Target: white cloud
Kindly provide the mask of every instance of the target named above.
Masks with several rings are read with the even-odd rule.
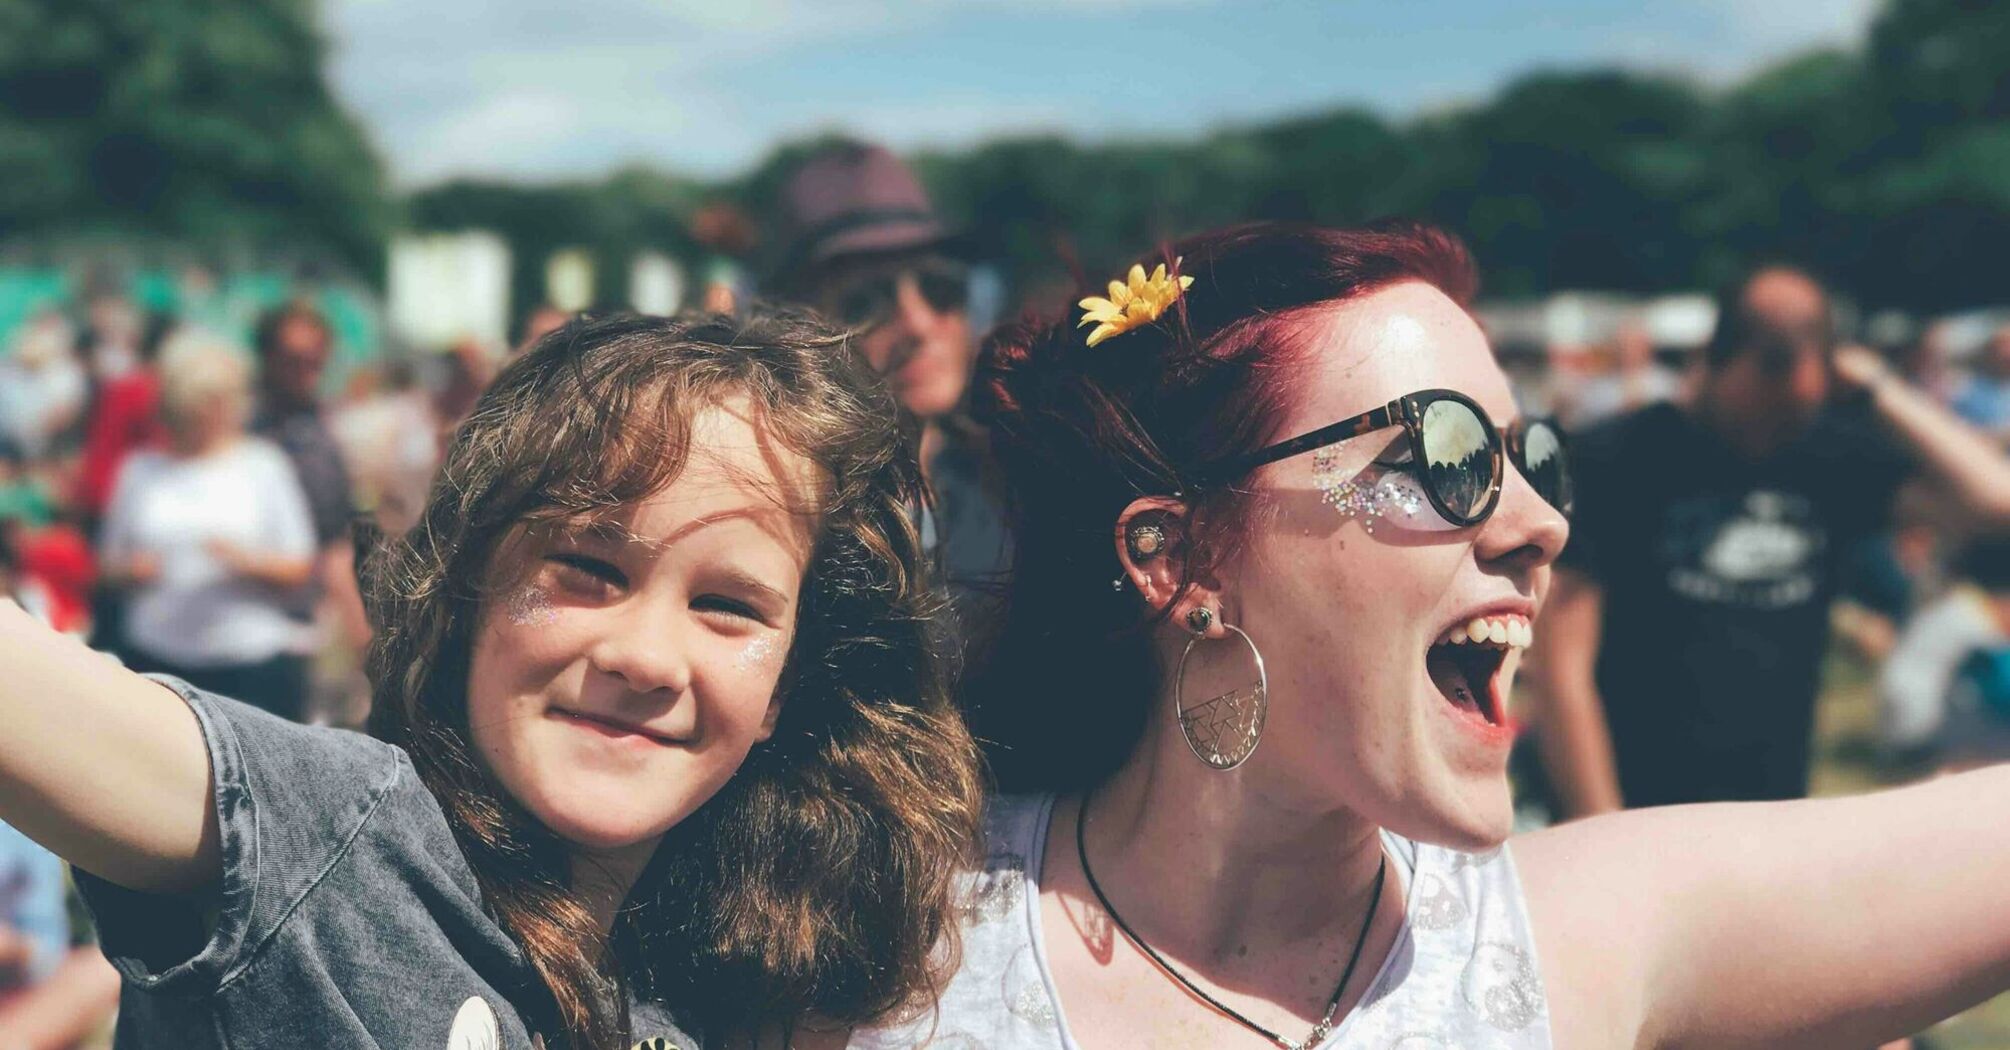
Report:
[[[1718,17],[1726,29],[1756,49],[1771,50],[1858,42],[1880,5],[1879,0],[1711,0],[1704,0],[1704,6]]]
[[[1036,81],[1025,90],[952,84],[920,93],[893,72],[878,81],[819,82],[819,66],[890,40],[974,47],[959,19],[993,27],[1010,18],[1071,33],[1071,16],[1121,25],[1133,10],[1216,4],[1237,20],[1235,37],[1247,46],[1262,7],[1243,0],[624,0],[426,0],[331,0],[325,16],[335,42],[333,71],[338,91],[366,122],[400,185],[419,185],[462,174],[536,179],[596,175],[626,161],[645,160],[700,174],[731,174],[791,135],[842,126],[902,148],[961,146],[996,134],[1051,129],[1094,135],[1125,124],[1107,106],[1069,105],[1036,82],[1047,70],[1037,53],[1016,59]],[[1877,0],[1680,0],[1711,39],[1673,48],[1667,35],[1643,36],[1642,20],[1617,3],[1600,53],[1606,58],[1730,77],[1788,49],[1859,38]],[[1228,112],[1257,118],[1279,105],[1317,105],[1289,86],[1304,71],[1280,70],[1277,82],[1210,90],[1211,116],[1188,114],[1195,128]],[[1385,99],[1367,82],[1359,90],[1397,112],[1413,112],[1437,93],[1464,99],[1487,89],[1455,55],[1447,55],[1441,81],[1407,76],[1408,94]],[[1128,115],[1142,131],[1178,130],[1178,111]],[[1407,43],[1426,43],[1431,18],[1420,11]],[[1542,49],[1541,35],[1503,46]]]

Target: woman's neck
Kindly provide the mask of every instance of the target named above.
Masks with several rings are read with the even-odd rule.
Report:
[[[1104,892],[1140,935],[1187,958],[1214,960],[1267,951],[1344,931],[1350,938],[1360,926],[1383,858],[1379,828],[1343,807],[1319,807],[1265,790],[1261,773],[1252,765],[1233,772],[1215,772],[1187,755],[1182,741],[1150,732],[1136,755],[1089,798],[1084,833],[1089,865]]]

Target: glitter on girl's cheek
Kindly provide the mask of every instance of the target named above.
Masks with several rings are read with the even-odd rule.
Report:
[[[736,659],[734,665],[737,670],[746,671],[769,663],[777,651],[776,638],[772,635],[766,635],[751,641],[744,647]]]
[[[531,627],[548,625],[555,620],[557,613],[545,588],[533,582],[526,584],[509,598],[505,604],[505,612],[510,622],[516,626]]]

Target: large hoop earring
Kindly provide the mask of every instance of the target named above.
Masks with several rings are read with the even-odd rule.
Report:
[[[1193,650],[1204,638],[1197,636],[1189,640],[1177,669],[1175,687],[1175,713],[1182,735],[1193,754],[1211,768],[1221,772],[1234,769],[1250,759],[1260,742],[1267,713],[1267,680],[1262,655],[1247,632],[1223,621],[1222,628],[1237,635],[1249,649],[1255,664],[1257,681],[1186,707],[1183,695],[1184,669]]]

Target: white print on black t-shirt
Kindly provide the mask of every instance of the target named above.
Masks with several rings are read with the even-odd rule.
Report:
[[[493,1011],[481,997],[469,997],[456,1014],[447,1043],[447,1050],[501,1050],[501,1039],[499,1023]]]
[[[1660,547],[1670,589],[1692,600],[1772,611],[1804,604],[1813,598],[1819,589],[1821,559],[1826,554],[1827,532],[1810,500],[1799,494],[1760,489],[1740,496],[1707,496],[1674,501],[1667,510]]]

